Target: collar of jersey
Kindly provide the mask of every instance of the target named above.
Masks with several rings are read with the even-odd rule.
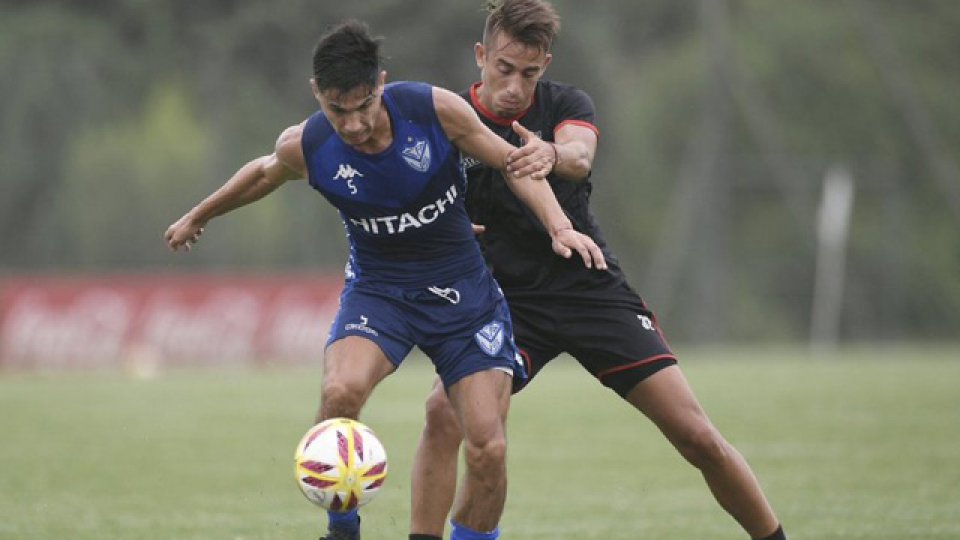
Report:
[[[507,118],[500,117],[481,104],[477,91],[482,84],[482,81],[479,81],[470,86],[470,96],[472,105],[486,118],[495,124],[503,126],[510,126],[514,122],[525,116],[534,105],[536,98],[536,91],[531,101],[530,106],[513,117]]]

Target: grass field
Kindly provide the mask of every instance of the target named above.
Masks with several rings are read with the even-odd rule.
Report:
[[[321,514],[299,494],[291,476],[294,445],[310,423],[317,400],[318,369],[178,371],[143,381],[116,375],[0,375],[0,539],[252,540],[317,538]],[[752,464],[793,539],[960,539],[960,348],[901,347],[844,351],[831,358],[811,358],[801,351],[784,349],[680,349],[684,369],[712,419]],[[716,506],[701,479],[647,422],[587,376],[570,359],[560,359],[512,404],[510,427],[510,489],[502,527],[505,539],[664,539],[717,540],[745,538],[731,519]],[[364,510],[364,537],[369,540],[407,538],[409,467],[422,420],[422,403],[432,377],[426,362],[415,357],[382,385],[361,418],[376,429],[390,454],[391,475],[379,498]]]

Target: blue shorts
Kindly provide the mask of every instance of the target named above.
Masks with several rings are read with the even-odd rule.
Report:
[[[487,271],[483,271],[450,283],[442,283],[425,287],[410,288],[358,281],[347,281],[340,298],[340,307],[331,328],[327,345],[348,336],[358,336],[375,342],[397,368],[415,345],[432,360],[436,371],[447,388],[466,376],[490,369],[500,369],[522,379],[526,377],[522,362],[513,338],[513,329],[507,304],[497,284]]]

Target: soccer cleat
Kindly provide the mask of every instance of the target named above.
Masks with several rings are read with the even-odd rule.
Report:
[[[337,529],[332,529],[328,531],[327,536],[323,536],[318,540],[361,540],[361,536],[358,530],[355,534],[349,532]]]
[[[357,520],[358,529],[354,532],[341,528],[333,527],[328,528],[327,536],[321,536],[319,540],[361,540],[359,525],[360,519],[358,515]]]

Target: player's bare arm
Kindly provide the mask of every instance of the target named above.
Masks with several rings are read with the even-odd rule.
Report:
[[[202,235],[205,225],[213,218],[262,198],[287,181],[304,177],[306,169],[300,142],[303,124],[286,129],[278,139],[274,153],[253,159],[242,167],[222,186],[179,219],[166,230],[164,238],[171,250],[176,251],[182,248],[189,251]]]
[[[590,128],[576,124],[564,124],[554,134],[554,143],[544,141],[515,121],[512,128],[524,140],[524,145],[511,151],[507,158],[507,171],[517,176],[531,176],[535,178],[544,178],[551,169],[554,174],[565,180],[574,181],[581,181],[586,179],[591,171],[598,141],[596,133]]]
[[[457,95],[441,88],[434,87],[433,92],[435,108],[439,119],[447,135],[457,148],[487,165],[504,171],[504,176],[508,185],[521,201],[532,210],[551,236],[553,250],[562,257],[569,258],[574,250],[578,252],[588,268],[606,269],[606,264],[601,250],[591,238],[574,230],[569,218],[564,213],[548,183],[535,180],[528,176],[518,176],[507,174],[505,170],[507,156],[515,148],[488,129],[480,120],[468,103]]]

